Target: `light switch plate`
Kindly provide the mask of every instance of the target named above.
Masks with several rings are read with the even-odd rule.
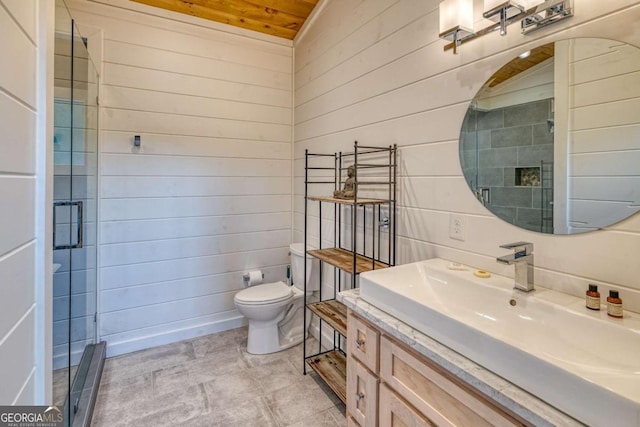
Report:
[[[450,238],[453,239],[463,241],[465,240],[465,223],[463,215],[451,214],[450,217]]]

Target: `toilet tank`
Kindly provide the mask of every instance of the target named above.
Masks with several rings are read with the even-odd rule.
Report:
[[[293,243],[290,245],[291,263],[291,274],[294,285],[299,289],[304,291],[304,243]],[[318,290],[318,278],[317,278],[314,270],[318,267],[318,263],[317,259],[307,254],[306,256],[307,262],[306,270],[307,282],[307,292]],[[307,250],[312,250],[316,248],[307,245]]]

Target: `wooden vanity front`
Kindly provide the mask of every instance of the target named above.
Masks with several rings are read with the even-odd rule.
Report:
[[[414,351],[349,310],[348,315],[347,358],[347,425],[366,427],[413,426],[527,426],[531,425],[497,404],[425,357]]]

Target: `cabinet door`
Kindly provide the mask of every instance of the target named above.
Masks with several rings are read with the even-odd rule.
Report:
[[[349,357],[347,365],[347,405],[348,411],[354,419],[360,426],[373,427],[377,426],[378,398],[378,378],[369,371],[353,357]]]
[[[379,331],[358,317],[349,312],[348,317],[348,325],[347,350],[349,354],[356,358],[368,368],[372,372],[377,374],[379,365],[379,356],[378,352],[379,342]]]
[[[360,426],[354,419],[350,414],[347,414],[346,420],[347,422],[347,427],[360,427]]]
[[[388,383],[390,387],[436,425],[441,426],[468,426],[481,427],[522,425],[498,407],[492,404],[478,393],[473,391],[454,380],[451,374],[417,357],[386,337],[382,337],[380,345],[380,377],[382,381]]]
[[[421,415],[412,407],[400,398],[383,383],[380,385],[379,400],[379,427],[433,427],[435,425]]]

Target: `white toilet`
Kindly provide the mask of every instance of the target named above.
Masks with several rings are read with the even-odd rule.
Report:
[[[250,287],[239,292],[235,296],[234,301],[238,311],[249,320],[247,351],[252,354],[267,354],[277,352],[299,344],[308,329],[311,316],[307,316],[307,321],[303,329],[304,289],[304,243],[294,243],[290,245],[291,265],[291,275],[293,282],[293,286],[289,286],[283,282],[267,283]],[[318,289],[318,280],[312,280],[312,270],[315,266],[314,258],[307,254],[307,295]]]

